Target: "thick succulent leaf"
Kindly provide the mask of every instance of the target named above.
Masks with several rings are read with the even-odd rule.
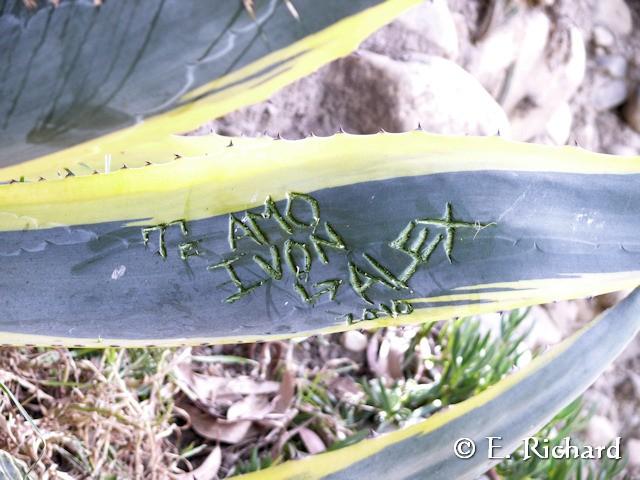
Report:
[[[28,473],[28,468],[22,461],[17,459],[5,451],[0,449],[0,480],[32,480],[35,478],[32,474]]]
[[[209,120],[244,106],[264,99],[278,89],[335,58],[351,52],[367,35],[419,0],[322,0],[296,0],[297,20],[282,0],[256,0],[251,15],[239,0],[110,0],[97,8],[88,0],[63,0],[58,7],[44,1],[36,11],[28,10],[21,0],[3,0],[0,9],[0,182],[21,178],[48,178],[74,170],[89,172],[102,169],[107,155],[115,169],[124,163],[132,166],[169,160],[183,151],[179,134],[192,130]]]
[[[213,154],[103,174],[0,186],[0,328],[2,343],[134,345],[237,342],[443,319],[631,288],[640,283],[640,159],[595,154],[572,148],[557,148],[507,142],[499,138],[447,137],[414,132],[368,136],[341,135],[301,140],[238,139]],[[197,146],[205,151],[205,138]]]
[[[492,450],[493,456],[505,457],[522,444],[523,439],[533,434],[548,422],[554,415],[586,389],[607,367],[633,338],[640,327],[640,290],[636,290],[630,297],[576,334],[535,360],[525,368],[507,377],[475,397],[442,411],[419,423],[336,451],[321,454],[236,478],[270,480],[302,479],[309,480],[324,478],[333,480],[361,478],[386,480],[391,476],[395,479],[463,480],[476,478],[501,460],[489,458],[489,437],[502,437],[492,441],[493,445],[502,447]],[[475,455],[465,459],[459,458],[453,453],[456,440],[464,438],[472,440],[475,445]],[[461,448],[462,453],[469,452],[468,445]]]

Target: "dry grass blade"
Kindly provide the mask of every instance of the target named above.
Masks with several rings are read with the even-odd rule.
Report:
[[[42,480],[99,477],[109,474],[122,478],[168,478],[180,460],[176,447],[170,437],[181,432],[174,420],[174,396],[179,390],[168,374],[174,369],[174,350],[120,350],[116,349],[82,350],[44,350],[32,348],[0,349],[0,365],[12,373],[1,377],[27,412],[36,417],[37,431],[21,413],[18,406],[5,412],[4,421],[0,420],[0,442],[11,455],[28,464],[33,464],[34,476]],[[47,461],[38,462],[34,460],[43,455]]]
[[[284,413],[290,406],[293,400],[295,392],[295,374],[290,370],[286,370],[283,377],[276,400],[274,411],[280,413]]]
[[[293,3],[292,0],[284,0],[285,5],[289,12],[295,19],[299,21],[300,17],[298,12]],[[244,7],[252,18],[255,20],[256,18],[253,0],[242,0]],[[32,0],[24,0],[27,1],[34,1]]]
[[[253,0],[242,0],[242,2],[245,8],[249,14],[254,20],[256,19]]]

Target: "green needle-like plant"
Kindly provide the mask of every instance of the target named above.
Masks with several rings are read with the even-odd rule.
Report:
[[[500,325],[500,335],[493,340],[491,332],[480,333],[481,324],[478,320],[464,318],[453,321],[442,329],[438,336],[438,344],[443,346],[443,352],[432,362],[442,369],[442,373],[432,384],[409,395],[408,404],[413,409],[430,405],[436,400],[440,406],[452,405],[466,399],[498,382],[518,364],[522,351],[518,350],[528,332],[518,332],[518,328],[526,317],[528,312],[515,310],[509,314],[502,317]]]
[[[511,480],[543,479],[547,480],[587,480],[611,480],[619,477],[626,464],[627,458],[614,459],[606,457],[597,463],[591,459],[569,458],[559,460],[552,458],[541,458],[534,455],[527,458],[523,446],[511,454],[510,458],[505,460],[496,467],[496,472],[503,478]],[[536,441],[550,448],[561,445],[564,439],[571,437],[575,443],[575,434],[584,428],[590,415],[584,411],[584,406],[581,399],[577,399],[563,409],[542,429],[534,437]]]

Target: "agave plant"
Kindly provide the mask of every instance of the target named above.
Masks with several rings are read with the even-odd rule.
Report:
[[[627,289],[639,285],[640,159],[608,156],[576,149],[529,145],[493,138],[438,136],[421,131],[363,136],[343,134],[297,141],[184,135],[208,120],[263,99],[281,87],[354,49],[369,34],[418,1],[414,0],[296,1],[233,2],[226,0],[110,0],[99,6],[79,0],[25,7],[22,0],[0,2],[0,124],[0,258],[0,343],[5,345],[128,346],[216,344],[253,341],[433,321]],[[488,437],[499,436],[505,456],[583,391],[632,339],[640,326],[640,293],[636,292],[612,310],[523,369],[480,394],[412,426],[337,450],[272,467],[246,478],[387,478],[391,468],[395,478],[472,478],[500,460],[487,458]],[[456,440],[465,437],[478,453],[466,459],[456,457]]]

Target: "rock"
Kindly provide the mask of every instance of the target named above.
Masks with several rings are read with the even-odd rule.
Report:
[[[376,133],[381,129],[392,132],[415,130],[420,123],[424,129],[437,133],[487,135],[493,135],[499,131],[507,137],[511,128],[503,110],[470,74],[454,63],[441,57],[422,55],[422,62],[401,62],[371,52],[361,51],[339,60],[279,91],[268,101],[242,109],[209,123],[198,131],[202,134],[213,130],[228,135],[266,133],[272,136],[279,134],[288,139],[302,138],[311,134],[326,136],[336,133],[340,127],[351,133]]]
[[[495,312],[491,313],[480,314],[475,317],[479,323],[480,332],[483,334],[489,333],[492,338],[500,338],[500,329],[502,314]]]
[[[553,52],[553,56],[541,55],[535,62],[519,57],[514,69],[510,86],[502,101],[502,105],[508,113],[511,121],[514,139],[526,141],[544,132],[546,125],[561,103],[568,101],[574,94],[584,79],[586,64],[586,54],[583,36],[577,28],[570,26],[568,30],[556,33],[545,51]]]
[[[621,55],[607,55],[596,58],[596,61],[599,68],[612,77],[617,78],[623,78],[627,75],[628,64],[626,58]]]
[[[600,133],[595,126],[598,114],[591,106],[583,105],[574,106],[574,118],[571,135],[570,143],[574,143],[582,148],[589,150],[596,151],[600,150],[601,144]]]
[[[593,38],[596,45],[607,48],[612,47],[615,43],[615,38],[612,32],[607,28],[600,25],[596,25],[593,30]]]
[[[517,83],[513,81],[513,74],[520,75],[525,75],[542,56],[551,27],[549,19],[543,12],[519,9],[501,25],[489,33],[472,54],[468,69],[485,87],[496,98],[500,97],[505,81],[509,81],[512,86]],[[510,81],[507,72],[508,68],[514,68]]]
[[[539,306],[533,306],[530,313],[524,321],[523,330],[531,332],[525,338],[525,342],[529,349],[533,350],[546,347],[561,342],[563,337],[562,333],[548,311]]]
[[[559,103],[570,99],[581,84],[585,76],[586,64],[586,51],[584,41],[580,30],[576,27],[571,27],[564,31],[558,31],[556,35],[550,42],[547,51],[553,52],[551,56],[542,55],[534,62],[519,58],[518,77],[513,79],[514,84],[503,104],[508,111],[524,98],[528,98],[536,105],[540,107],[551,107],[554,111]]]
[[[553,109],[546,107],[541,108],[532,103],[527,101],[523,101],[510,113],[511,133],[513,139],[517,141],[529,141],[537,137],[541,134],[545,135],[546,126],[553,113]]]
[[[420,124],[427,131],[446,134],[493,135],[499,131],[507,137],[509,132],[509,123],[503,110],[473,76],[451,61],[437,56],[424,56],[422,62],[399,62],[377,54],[363,51],[334,63],[327,77],[324,107],[336,113],[345,125],[357,125],[356,131],[360,133],[375,133],[381,128],[387,131],[394,132],[413,130]]]
[[[594,415],[589,422],[586,435],[588,440],[588,444],[595,446],[604,446],[615,438],[617,435],[616,431],[611,421],[607,417],[600,415]]]
[[[563,102],[555,111],[547,123],[545,129],[546,134],[552,141],[555,145],[562,145],[566,144],[570,134],[573,118],[573,114],[568,102]]]
[[[640,467],[640,439],[634,438],[629,438],[626,443],[626,455],[628,459],[628,465],[634,467]]]
[[[623,116],[627,124],[637,132],[640,133],[640,86],[638,86],[635,91],[633,95],[629,98],[625,105],[623,109]]]
[[[600,0],[595,3],[594,24],[608,27],[611,31],[617,35],[627,35],[632,32],[633,26],[632,16],[629,8],[624,0]]]
[[[454,60],[459,57],[459,40],[455,22],[446,0],[432,0],[423,2],[407,11],[393,22],[375,34],[362,45],[363,49],[387,55],[392,57],[405,59],[412,54],[417,53],[435,54]]]
[[[273,137],[279,134],[288,139],[296,139],[303,138],[311,134],[326,136],[336,133],[341,126],[339,118],[333,118],[321,105],[324,93],[324,80],[330,68],[326,66],[318,71],[287,86],[273,95],[269,100],[237,110],[221,118],[217,119],[200,129],[201,133],[209,131],[216,131],[221,134],[230,136],[245,135],[253,136],[265,134]]]
[[[367,335],[355,330],[345,332],[342,336],[342,343],[345,348],[350,351],[355,352],[361,352],[365,350],[368,344],[368,340]]]
[[[626,82],[620,79],[612,79],[604,77],[600,77],[595,79],[591,95],[591,103],[596,110],[601,111],[609,110],[622,104],[627,97],[628,93]]]
[[[545,65],[545,47],[547,44],[551,26],[549,19],[545,14],[539,11],[535,11],[529,15],[529,19],[525,27],[523,40],[518,51],[518,57],[516,62],[513,66],[504,96],[501,103],[507,111],[514,107],[523,97],[530,96],[531,90],[531,73],[541,69],[540,67]]]

